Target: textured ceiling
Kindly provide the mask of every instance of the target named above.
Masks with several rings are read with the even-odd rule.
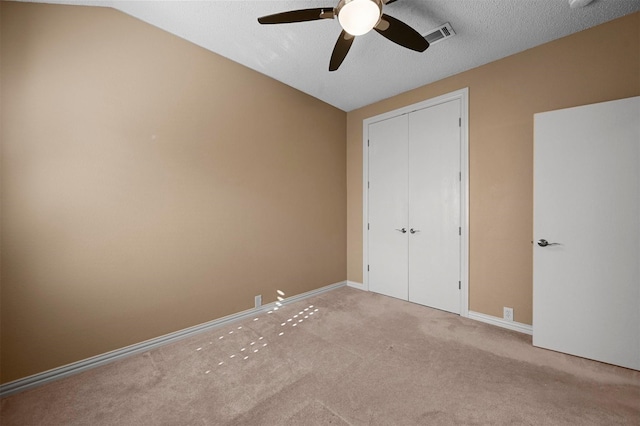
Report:
[[[289,10],[337,5],[337,0],[287,1],[101,1],[64,1],[52,0],[45,3],[62,3],[112,7],[181,37],[344,110],[349,111],[487,63],[639,10],[640,0],[596,0],[586,7],[571,9],[567,0],[399,0],[384,7],[383,12],[405,22],[423,34],[449,21],[457,35],[433,45],[424,53],[410,51],[391,42],[374,32],[357,37],[345,61],[336,72],[328,72],[328,65],[332,50],[341,30],[337,19],[278,25],[259,25],[256,19],[261,16]],[[611,44],[616,42],[615,34],[611,34]]]

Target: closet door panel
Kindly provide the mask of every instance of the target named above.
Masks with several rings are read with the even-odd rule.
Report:
[[[406,114],[369,125],[369,150],[368,229],[369,290],[375,292],[407,300],[408,288],[408,239],[407,225],[408,217],[407,204],[408,178],[407,174],[408,138],[408,122]]]
[[[408,180],[409,228],[414,231],[409,233],[409,256],[408,269],[409,281],[408,300],[432,307],[460,314],[460,252],[461,248],[459,232],[460,220],[460,128],[459,124],[460,112],[460,100],[454,100],[411,113],[409,117]]]

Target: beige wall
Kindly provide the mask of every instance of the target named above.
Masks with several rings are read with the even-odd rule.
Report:
[[[2,137],[1,300],[2,382],[9,381],[253,307],[254,296],[262,293],[264,303],[274,301],[277,288],[292,296],[346,279],[346,114],[309,96],[112,9],[1,2],[1,43]]]
[[[513,306],[515,321],[532,324],[532,281],[533,113],[640,95],[640,12],[602,25],[506,58],[348,113],[347,120],[347,274],[350,281],[362,282],[362,123],[363,119],[469,86],[470,226],[470,310],[502,318],[502,306]],[[433,48],[446,49],[446,43]]]
[[[533,113],[640,94],[640,14],[635,14],[443,80],[346,114],[284,85],[113,10],[107,9],[0,2],[1,26],[1,267],[1,335],[2,383],[252,307],[254,294],[273,302],[278,287],[291,295],[346,279],[362,283],[362,119],[466,87],[470,87],[470,309],[499,317],[503,306],[513,306],[516,321],[531,324],[531,279]]]

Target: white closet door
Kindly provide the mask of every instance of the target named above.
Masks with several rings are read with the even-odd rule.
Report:
[[[368,250],[369,270],[369,290],[390,296],[407,300],[408,290],[407,284],[408,264],[408,240],[407,223],[408,219],[407,188],[408,123],[406,114],[369,125],[369,184],[368,203],[369,245]]]
[[[460,220],[460,156],[461,142],[459,121],[461,104],[460,100],[454,100],[414,112],[409,115],[409,150],[408,154],[409,172],[409,301],[460,314],[460,238],[459,234]]]

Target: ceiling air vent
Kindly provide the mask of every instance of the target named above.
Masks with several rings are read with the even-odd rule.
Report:
[[[446,23],[433,30],[428,32],[424,37],[429,43],[431,45],[443,40],[451,37],[456,34],[452,27],[450,23]]]

